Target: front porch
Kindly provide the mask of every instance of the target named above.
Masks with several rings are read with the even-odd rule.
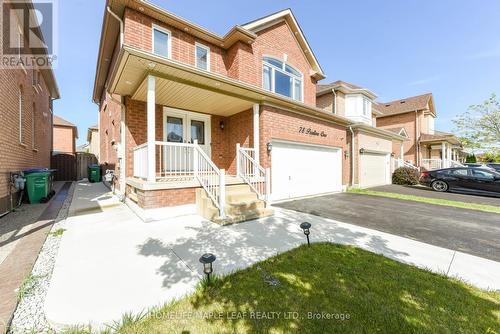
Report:
[[[456,138],[452,137],[442,141],[425,140],[421,140],[420,147],[421,160],[420,161],[420,167],[430,170],[445,168],[458,167],[465,166],[461,163],[465,162],[465,155],[462,150],[460,143]]]

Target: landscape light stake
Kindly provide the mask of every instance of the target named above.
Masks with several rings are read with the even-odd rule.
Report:
[[[203,265],[203,271],[205,274],[207,278],[207,282],[209,285],[210,281],[210,275],[213,271],[213,268],[212,263],[216,260],[216,256],[210,253],[206,253],[201,256],[199,260]]]
[[[300,224],[300,227],[303,231],[307,238],[307,242],[308,246],[310,246],[310,242],[309,237],[311,224],[307,222],[304,222]]]

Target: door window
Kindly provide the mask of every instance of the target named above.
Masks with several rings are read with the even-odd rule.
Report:
[[[183,119],[181,118],[168,116],[167,119],[167,141],[170,142],[176,142],[180,143],[184,141],[183,126]]]
[[[198,140],[198,144],[200,145],[204,145],[205,143],[205,128],[204,123],[203,121],[191,120],[191,141],[194,142],[194,140]]]

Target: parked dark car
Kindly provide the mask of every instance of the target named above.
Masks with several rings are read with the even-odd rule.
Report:
[[[491,168],[495,169],[496,172],[500,172],[500,163],[488,163],[487,166]]]
[[[422,172],[420,178],[420,183],[431,188],[436,191],[442,192],[451,191],[474,194],[481,195],[486,195],[500,197],[500,173],[483,168],[463,167],[459,167],[455,168],[449,168]]]

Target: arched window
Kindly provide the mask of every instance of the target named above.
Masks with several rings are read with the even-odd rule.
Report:
[[[272,92],[289,97],[298,101],[303,101],[303,74],[287,63],[277,59],[269,57],[263,57],[263,88]]]

